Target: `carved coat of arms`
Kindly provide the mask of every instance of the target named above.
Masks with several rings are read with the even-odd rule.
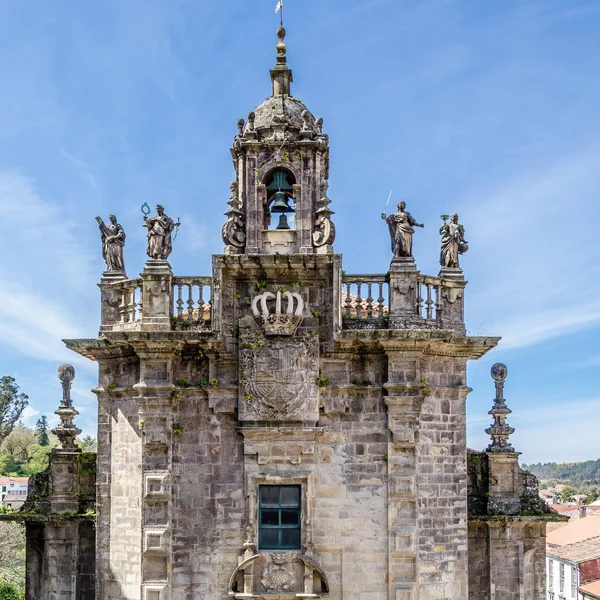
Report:
[[[293,417],[302,411],[316,410],[317,397],[316,380],[318,376],[318,342],[314,335],[298,336],[294,338],[268,338],[248,330],[240,335],[240,398],[241,418],[251,418],[280,420]]]
[[[262,574],[261,582],[265,589],[270,592],[285,592],[290,591],[294,588],[296,581],[291,569],[285,563],[285,555],[273,553],[271,555],[272,562],[268,566],[263,569]]]

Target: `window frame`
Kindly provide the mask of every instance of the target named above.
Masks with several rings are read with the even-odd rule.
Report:
[[[258,550],[300,550],[302,546],[302,486],[296,483],[292,484],[281,483],[273,484],[259,484],[258,489]],[[296,504],[282,503],[282,488],[296,489],[298,500]],[[263,503],[262,492],[265,488],[278,489],[278,499],[277,503]],[[293,530],[298,532],[297,537],[297,544],[292,545],[283,543],[283,532],[287,530]],[[277,512],[278,518],[278,524],[263,524],[262,519],[263,511]],[[270,544],[263,542],[263,531],[278,531],[278,544]],[[296,511],[297,519],[297,524],[286,524],[282,523],[282,513],[285,511]]]

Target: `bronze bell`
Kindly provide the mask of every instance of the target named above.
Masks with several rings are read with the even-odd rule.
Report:
[[[289,206],[289,197],[285,193],[280,190],[278,190],[275,195],[275,199],[271,207],[271,213],[280,213],[279,223],[276,229],[290,229],[289,225],[287,221],[286,213],[294,213],[295,209]]]

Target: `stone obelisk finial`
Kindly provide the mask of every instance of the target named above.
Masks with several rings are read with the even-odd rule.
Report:
[[[62,364],[58,370],[58,377],[61,382],[63,390],[63,398],[59,408],[55,412],[59,417],[61,422],[52,432],[59,438],[63,451],[80,452],[81,450],[75,443],[76,438],[82,431],[73,424],[73,420],[79,413],[73,407],[70,394],[72,382],[75,377],[75,370],[73,366],[68,364]]]
[[[506,422],[506,418],[512,411],[507,407],[504,397],[504,382],[507,376],[508,372],[507,366],[501,363],[495,363],[491,369],[491,375],[495,382],[496,394],[493,406],[489,413],[494,419],[490,427],[485,430],[491,437],[492,441],[487,448],[487,452],[496,453],[514,453],[515,451],[508,440],[509,436],[514,432],[514,428],[510,427]]]
[[[273,89],[273,96],[291,96],[291,82],[293,81],[292,70],[288,67],[287,63],[285,38],[286,34],[286,30],[281,26],[277,29],[277,36],[279,39],[277,46],[277,51],[276,66],[270,72]]]

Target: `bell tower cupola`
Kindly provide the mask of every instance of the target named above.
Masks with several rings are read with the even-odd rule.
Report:
[[[238,131],[231,150],[236,177],[231,187],[230,209],[225,213],[228,219],[223,228],[225,254],[332,254],[335,229],[331,219],[330,201],[327,196],[329,169],[329,149],[328,136],[322,133],[323,119],[314,117],[301,100],[291,95],[292,72],[287,63],[286,30],[279,26],[276,63],[271,71],[272,95],[249,113],[247,119],[238,119]]]

